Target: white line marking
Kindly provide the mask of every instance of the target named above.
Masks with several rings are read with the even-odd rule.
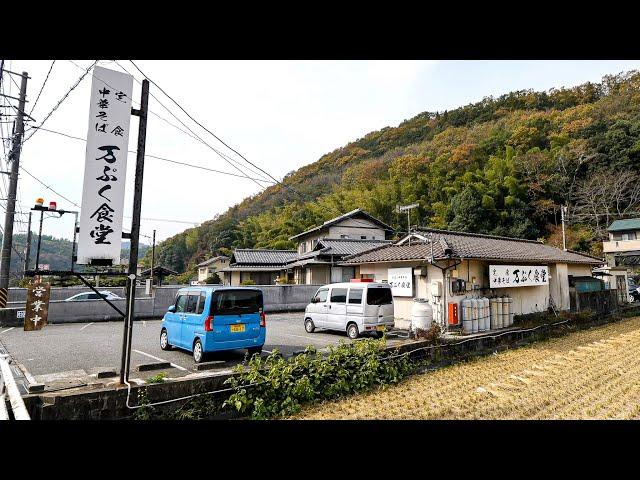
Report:
[[[143,355],[161,362],[165,362],[168,361],[147,353],[137,350],[133,349],[133,351],[139,354]],[[178,369],[183,371],[187,371],[187,369],[173,363],[170,363],[171,366]]]
[[[14,329],[16,327],[11,327],[1,332],[0,333],[1,334],[5,333]]]
[[[90,323],[84,326],[80,329],[81,331],[88,327],[89,326],[95,323],[93,322]]]
[[[262,350],[262,351],[267,353],[270,354],[273,352],[265,349]]]
[[[319,342],[331,344],[334,344],[334,342],[326,340],[319,338],[313,338],[299,335],[289,334],[279,334],[285,336],[292,337],[301,338],[311,342]]]

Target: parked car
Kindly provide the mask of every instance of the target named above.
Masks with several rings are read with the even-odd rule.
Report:
[[[350,339],[356,339],[363,333],[374,333],[381,338],[386,330],[394,327],[394,308],[391,287],[386,283],[366,283],[352,282],[326,285],[318,289],[310,304],[306,307],[304,320],[305,330],[309,333],[314,332],[316,328],[321,328],[346,332]]]
[[[84,301],[91,300],[97,300],[103,298],[110,300],[118,300],[123,298],[109,291],[99,291],[100,295],[94,292],[87,292],[76,294],[64,300],[70,302]]]
[[[637,284],[632,280],[634,279],[629,278],[628,281],[628,286],[629,302],[631,302],[640,301],[640,289]]]
[[[266,337],[266,321],[263,302],[263,295],[261,289],[246,287],[199,286],[182,288],[177,292],[174,304],[170,306],[161,323],[160,346],[163,351],[176,347],[190,351],[196,363],[201,363],[209,352],[239,349],[247,349],[250,355],[261,353]]]

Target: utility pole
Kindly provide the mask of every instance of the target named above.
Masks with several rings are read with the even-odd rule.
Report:
[[[155,239],[156,231],[154,228],[153,232],[152,241],[152,248],[151,269],[150,277],[151,283],[151,290],[153,294],[154,267],[155,265]]]
[[[149,81],[145,78],[142,83],[140,110],[132,109],[132,114],[139,116],[139,125],[134,190],[132,221],[130,241],[130,254],[126,292],[127,290],[126,315],[124,321],[124,327],[122,351],[120,378],[121,385],[128,381],[129,373],[133,322],[135,310],[135,298],[140,226],[145,149],[149,90]]]
[[[567,250],[566,246],[565,225],[565,212],[566,206],[561,206],[561,215],[562,229],[563,249],[565,251]]]
[[[30,259],[30,255],[31,235],[32,235],[31,230],[32,212],[29,212],[29,216],[27,234],[25,250],[24,271],[25,273],[29,268]],[[23,277],[24,279],[24,274]]]
[[[6,308],[7,295],[9,283],[9,276],[13,235],[13,230],[17,185],[22,139],[24,132],[24,124],[23,120],[26,100],[26,93],[28,74],[24,71],[21,76],[21,81],[18,110],[16,120],[14,124],[15,133],[12,139],[12,148],[9,155],[8,160],[11,164],[9,187],[7,198],[7,206],[6,210],[4,232],[0,262],[0,308]]]

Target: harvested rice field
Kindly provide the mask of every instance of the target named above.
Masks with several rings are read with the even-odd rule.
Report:
[[[412,376],[399,384],[342,400],[308,407],[295,417],[299,419],[585,419],[640,419],[640,317],[635,317],[612,324],[576,332],[560,337],[451,366],[436,371]]]

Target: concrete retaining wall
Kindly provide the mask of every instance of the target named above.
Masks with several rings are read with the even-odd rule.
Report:
[[[67,302],[63,300],[73,295],[90,290],[86,288],[74,287],[53,287],[51,291],[51,300],[49,308],[49,323],[62,323],[73,322],[121,320],[120,316],[112,307],[102,300],[91,300],[79,302]],[[318,285],[269,285],[267,286],[256,286],[263,291],[266,312],[289,311],[299,311],[304,309],[318,288]],[[149,297],[144,294],[144,288],[137,288],[135,306],[136,318],[142,319],[149,318],[159,318],[163,316],[169,305],[173,304],[177,291],[186,286],[182,285],[156,287],[154,297]],[[15,300],[9,302],[5,311],[0,314],[0,326],[15,326],[23,324],[23,319],[16,319],[15,310],[24,309],[26,293],[26,289],[10,289],[10,297]],[[121,311],[125,312],[125,300],[115,300],[111,302],[118,307]],[[124,296],[124,288],[104,288],[120,296]]]

